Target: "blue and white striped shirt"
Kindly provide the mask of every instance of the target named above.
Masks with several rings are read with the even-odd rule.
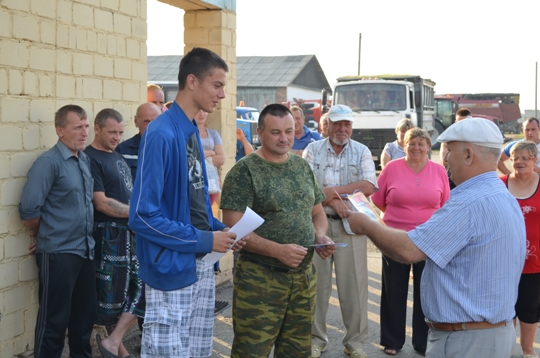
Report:
[[[450,198],[441,209],[434,213],[429,221],[408,232],[409,239],[428,256],[421,280],[421,296],[424,315],[430,320],[436,322],[454,323],[487,321],[493,323],[512,320],[515,315],[514,307],[517,297],[517,289],[525,258],[525,226],[523,216],[517,201],[508,191],[494,171],[476,176],[464,182],[452,190]]]

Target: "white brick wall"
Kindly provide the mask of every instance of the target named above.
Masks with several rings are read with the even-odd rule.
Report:
[[[40,153],[54,145],[57,141],[54,125],[54,112],[63,105],[76,104],[83,107],[91,120],[98,111],[107,107],[115,108],[122,114],[126,123],[125,138],[131,137],[136,131],[133,124],[133,117],[139,104],[145,101],[147,72],[146,61],[146,0],[0,0],[0,250],[0,357],[13,357],[33,348],[35,320],[37,313],[37,270],[34,257],[26,254],[30,239],[19,218],[18,205],[28,169]],[[215,11],[190,11],[185,15],[185,35],[186,51],[195,46],[205,46],[217,52],[231,64],[230,75],[235,76],[235,40],[236,18],[234,13]],[[222,102],[210,125],[221,130],[229,159],[224,174],[234,161],[234,88],[227,86],[227,100]],[[229,270],[232,260],[230,254],[222,263],[222,269]],[[231,78],[229,83],[234,83],[236,78]],[[218,279],[230,276],[226,273]]]
[[[92,122],[96,112],[109,106],[120,111],[126,120],[126,132],[130,137],[135,131],[132,119],[138,105],[145,101],[146,68],[146,0],[1,0],[0,13],[0,314],[0,357],[13,357],[33,348],[33,338],[37,308],[37,270],[34,256],[26,255],[30,238],[19,217],[18,206],[28,170],[38,155],[55,144],[58,139],[54,126],[54,112],[65,104],[78,104],[84,108]],[[91,133],[88,143],[94,137]]]

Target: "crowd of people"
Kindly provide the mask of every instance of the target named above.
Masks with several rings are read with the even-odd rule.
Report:
[[[521,347],[525,358],[537,357],[532,346],[540,314],[540,210],[538,146],[538,119],[529,117],[523,124],[525,139],[509,145],[501,157],[503,137],[495,124],[460,110],[461,117],[438,138],[444,149],[443,166],[430,160],[431,136],[407,118],[396,124],[397,140],[384,147],[379,178],[369,148],[352,138],[353,108],[335,104],[320,120],[320,135],[307,129],[302,108],[269,103],[260,113],[257,131],[262,146],[253,150],[242,131],[236,133],[243,154],[215,190],[211,171],[224,164],[226,156],[219,132],[206,127],[207,117],[224,97],[228,66],[218,55],[207,49],[194,48],[180,60],[177,97],[167,104],[160,86],[148,85],[148,102],[138,106],[134,121],[139,133],[122,142],[125,124],[122,114],[109,107],[98,112],[94,119],[94,141],[85,146],[91,124],[83,107],[66,104],[54,114],[58,143],[43,154],[31,166],[19,208],[21,218],[35,239],[28,251],[35,255],[39,273],[39,308],[35,332],[35,357],[61,357],[67,329],[71,357],[92,357],[90,340],[94,324],[108,326],[108,336],[95,335],[101,357],[134,357],[123,344],[124,333],[138,320],[142,331],[141,357],[209,357],[212,353],[216,267],[202,258],[208,253],[235,251],[232,358],[268,357],[273,348],[275,357],[321,357],[330,345],[326,322],[334,274],[344,328],[343,351],[352,358],[364,358],[368,335],[368,291],[367,238],[382,251],[382,273],[380,343],[385,354],[397,355],[405,343],[407,300],[411,270],[413,281],[412,345],[417,352],[428,357],[510,357],[516,340],[515,324],[519,319]],[[381,212],[382,224],[346,205],[347,196],[361,191]],[[249,207],[265,220],[259,228],[242,238],[230,231]],[[212,203],[219,202],[223,221],[213,216]],[[496,169],[507,168],[499,179]]]

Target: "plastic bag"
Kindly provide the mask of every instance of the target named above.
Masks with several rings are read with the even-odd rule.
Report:
[[[220,180],[219,175],[217,169],[212,163],[212,158],[210,157],[205,159],[206,165],[206,170],[208,178],[208,190],[209,194],[215,194],[220,193]]]

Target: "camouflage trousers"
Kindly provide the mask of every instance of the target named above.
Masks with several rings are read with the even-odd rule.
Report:
[[[303,271],[285,273],[275,271],[245,259],[240,254],[235,271],[233,297],[233,321],[234,339],[230,358],[245,358],[268,357],[273,345],[275,345],[274,358],[309,358],[311,354],[311,329],[315,305],[316,283],[315,268],[311,265]]]

